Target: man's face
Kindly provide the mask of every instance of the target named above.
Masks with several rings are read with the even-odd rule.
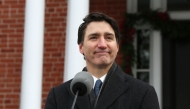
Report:
[[[90,66],[103,67],[109,65],[111,65],[114,61],[116,57],[117,53],[119,49],[119,45],[118,45],[116,40],[114,31],[111,26],[107,22],[103,21],[99,22],[93,22],[89,23],[89,24],[86,29],[84,36],[84,40],[82,44],[79,44],[79,48],[81,53],[84,54],[86,60],[87,66],[90,65]]]

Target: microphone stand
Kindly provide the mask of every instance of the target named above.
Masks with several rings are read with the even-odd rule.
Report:
[[[78,88],[76,93],[75,96],[71,109],[74,109],[75,104],[78,96],[79,90]]]

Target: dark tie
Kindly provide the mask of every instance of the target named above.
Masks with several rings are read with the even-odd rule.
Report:
[[[95,84],[94,89],[95,95],[97,96],[100,90],[102,83],[103,82],[99,79],[98,79]]]

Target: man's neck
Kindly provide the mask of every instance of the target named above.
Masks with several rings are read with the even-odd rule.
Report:
[[[102,67],[101,65],[101,67],[89,65],[87,63],[87,68],[88,72],[97,78],[101,78],[103,75],[107,74],[113,63],[112,64],[105,66]]]

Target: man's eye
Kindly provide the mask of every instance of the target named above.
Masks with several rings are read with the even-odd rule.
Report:
[[[89,39],[96,39],[96,37],[92,37]]]
[[[112,40],[112,37],[108,37],[105,39],[109,40]]]

